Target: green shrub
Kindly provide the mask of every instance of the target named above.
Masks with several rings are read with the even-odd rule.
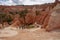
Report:
[[[32,25],[30,25],[26,28],[30,28],[28,29],[33,28],[35,27]]]

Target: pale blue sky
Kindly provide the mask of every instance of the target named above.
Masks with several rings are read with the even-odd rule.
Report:
[[[48,3],[52,3],[56,0],[0,0],[0,5],[30,5],[41,4]]]

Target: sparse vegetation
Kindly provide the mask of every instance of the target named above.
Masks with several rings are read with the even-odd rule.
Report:
[[[10,15],[6,18],[6,21],[10,24],[11,21],[13,20]]]
[[[34,28],[34,26],[32,25],[30,25],[26,28]]]
[[[8,12],[13,15],[14,15],[13,12]]]
[[[28,10],[26,9],[22,10],[24,11],[19,12],[20,17],[23,17],[24,18],[28,12]]]
[[[8,23],[12,21],[12,19],[10,15],[6,15],[8,14],[2,12],[1,14],[0,12],[0,23],[7,22],[8,22]]]
[[[36,11],[36,15],[37,15],[41,14],[39,12],[41,11]]]
[[[0,12],[0,23],[4,23],[3,22],[7,20],[4,18],[6,18],[6,14],[5,14],[2,12]]]

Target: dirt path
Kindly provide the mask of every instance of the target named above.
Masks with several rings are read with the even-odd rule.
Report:
[[[11,37],[7,38],[9,37],[5,38],[0,38],[0,39],[7,40],[60,40],[60,32],[54,32],[56,31],[52,32],[45,32],[44,29],[39,29],[35,31],[30,32],[32,31],[26,31],[25,29],[23,30],[18,30],[19,34],[18,32],[18,35]],[[27,28],[27,30],[28,30],[28,29]]]

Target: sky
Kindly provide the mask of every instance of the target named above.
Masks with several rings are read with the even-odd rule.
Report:
[[[38,5],[42,4],[47,3],[52,3],[56,1],[54,0],[0,0],[0,5],[7,5],[11,6],[12,5],[33,5],[40,4]]]

